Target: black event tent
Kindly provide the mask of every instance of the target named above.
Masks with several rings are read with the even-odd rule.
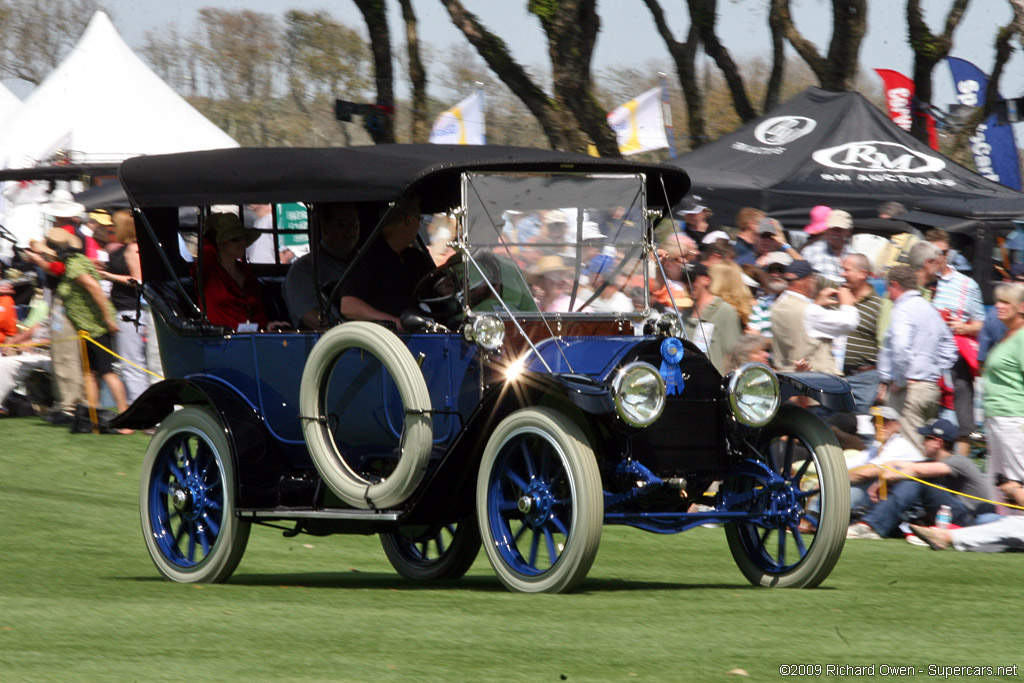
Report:
[[[809,222],[809,209],[820,204],[848,211],[855,217],[876,216],[878,204],[894,199],[913,209],[943,207],[938,213],[994,218],[1024,215],[1024,195],[978,175],[929,148],[891,122],[887,116],[856,92],[830,92],[812,87],[743,128],[668,163],[681,166],[692,176],[692,191],[717,213],[720,223],[731,224],[739,207],[754,206],[783,221],[790,228],[799,228]]]

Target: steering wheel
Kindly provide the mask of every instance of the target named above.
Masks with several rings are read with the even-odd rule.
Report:
[[[414,297],[417,302],[426,306],[434,317],[442,322],[447,322],[462,312],[463,297],[462,282],[464,275],[464,267],[461,254],[455,254],[445,263],[429,272],[419,280],[414,289]]]

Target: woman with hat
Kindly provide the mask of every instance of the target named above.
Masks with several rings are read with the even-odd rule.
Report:
[[[89,371],[84,374],[84,386],[86,398],[90,405],[97,406],[99,401],[98,378],[103,378],[120,413],[128,408],[124,384],[114,371],[113,356],[96,344],[109,348],[114,348],[113,335],[119,331],[114,308],[102,289],[99,281],[100,277],[92,261],[82,253],[82,242],[78,237],[61,228],[52,228],[47,234],[46,245],[33,243],[34,250],[50,261],[64,263],[64,274],[56,289],[56,293],[63,303],[65,315],[77,331],[87,333],[97,344],[86,343],[86,358]],[[131,433],[131,430],[121,430],[121,433]]]
[[[260,231],[253,228],[245,228],[237,215],[233,213],[212,213],[206,221],[203,244],[200,305],[211,324],[223,326],[239,332],[252,332],[271,328],[264,306],[260,284],[245,261],[246,250],[260,235]],[[276,328],[284,323],[274,323]]]

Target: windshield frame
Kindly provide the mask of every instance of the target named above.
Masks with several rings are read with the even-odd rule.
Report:
[[[604,319],[639,321],[647,319],[651,314],[650,289],[652,241],[652,230],[648,206],[646,174],[637,172],[540,172],[466,171],[461,174],[461,205],[456,212],[456,236],[452,246],[463,255],[463,264],[473,272],[461,282],[465,314],[469,316],[494,315],[504,318],[543,319],[547,318],[587,320]],[[595,193],[581,192],[579,198],[588,200],[575,209],[575,237],[573,241],[527,243],[507,240],[502,230],[504,211],[492,216],[478,196],[478,181],[508,178],[522,183],[534,179],[555,184],[565,180],[571,185],[578,183],[620,183],[629,190],[622,195],[632,197],[622,216],[616,219],[618,232],[625,228],[628,215],[638,219],[632,229],[638,237],[630,240],[609,239],[588,242],[591,246],[624,248],[624,256],[619,260],[612,275],[628,274],[640,278],[640,283],[634,287],[638,294],[642,291],[642,303],[631,312],[600,312],[578,309],[588,307],[605,287],[588,294],[579,287],[583,267],[582,250],[585,213],[598,208],[612,208],[612,204],[594,200]],[[572,305],[578,310],[564,311],[517,310],[502,299],[494,310],[471,308],[471,279],[481,280],[491,294],[496,294],[494,284],[473,254],[486,249],[515,264],[513,269],[520,279],[518,285],[530,291],[530,282],[514,255],[524,246],[575,250],[576,258],[570,261],[573,286]],[[497,240],[485,242],[472,240],[481,228],[493,229]],[[506,210],[518,210],[530,206],[529,201],[508,206]],[[566,209],[566,201],[551,204],[548,209]]]

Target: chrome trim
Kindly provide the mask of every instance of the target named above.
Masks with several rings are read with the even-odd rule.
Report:
[[[329,510],[305,508],[276,508],[272,509],[237,509],[237,516],[244,518],[263,519],[327,519],[373,521],[398,521],[400,512],[383,512],[371,510],[348,509],[333,509]]]

